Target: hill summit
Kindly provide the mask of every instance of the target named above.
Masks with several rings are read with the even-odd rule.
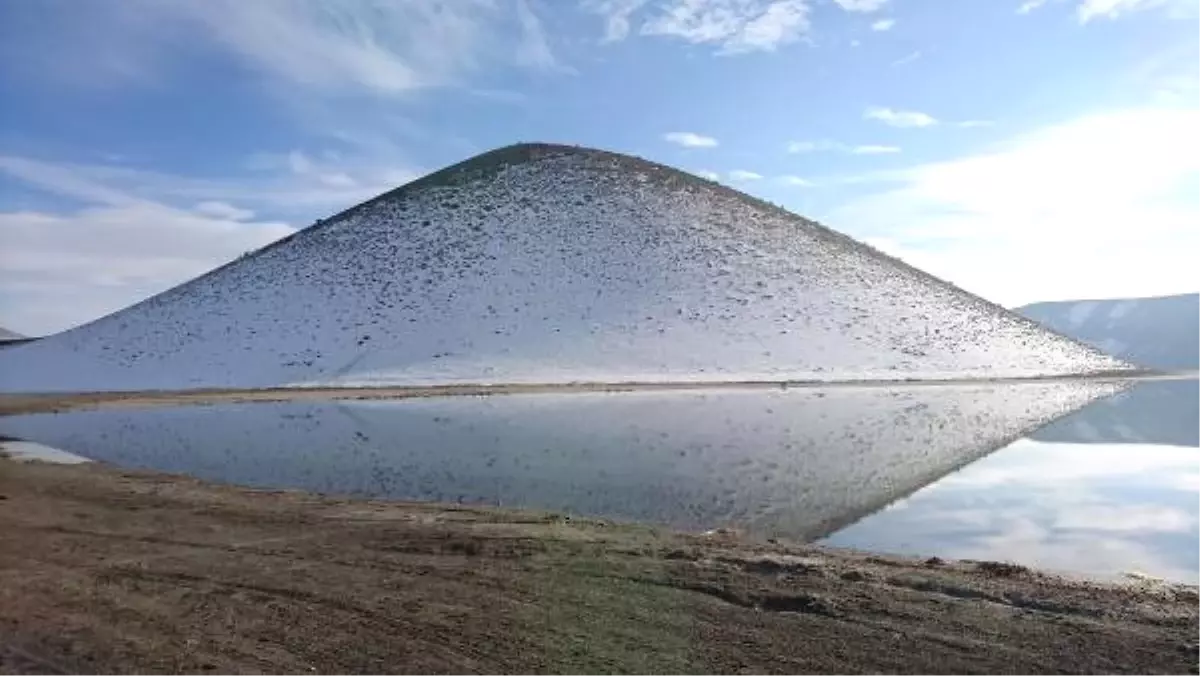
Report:
[[[812,221],[715,183],[641,159],[597,150],[544,144],[522,144],[494,150],[407,184],[143,302],[72,330],[0,352],[0,389],[11,391],[118,390],[337,385],[344,386],[538,382],[793,379],[832,380],[1034,376],[1121,369],[1125,364],[901,263]]]

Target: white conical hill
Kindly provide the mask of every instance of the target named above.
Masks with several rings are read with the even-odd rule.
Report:
[[[834,380],[1036,376],[1120,369],[1125,365],[805,219],[712,182],[635,158],[591,149],[524,144],[492,151],[399,188],[167,292],[74,330],[0,352],[0,389],[9,391],[243,388],[299,385],[406,385],[410,384],[802,379]]]

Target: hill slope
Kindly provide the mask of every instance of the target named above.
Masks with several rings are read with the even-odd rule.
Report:
[[[1035,303],[1019,308],[1017,312],[1061,333],[1095,346],[1108,353],[1145,366],[1169,369],[1200,369],[1200,294],[1183,294],[1160,297]]]
[[[1124,365],[809,221],[730,189],[643,160],[600,151],[548,145],[519,145],[492,151],[404,186],[151,299],[81,327],[0,353],[0,389],[11,391],[115,390],[300,385],[368,385],[455,382],[509,382],[987,377],[1041,375],[1120,368]]]

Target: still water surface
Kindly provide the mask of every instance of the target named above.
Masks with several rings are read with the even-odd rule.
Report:
[[[293,487],[330,493],[526,507],[655,523],[692,530],[731,526],[764,536],[817,540],[843,546],[926,555],[1010,560],[1068,571],[1113,575],[1132,570],[1187,581],[1196,581],[1200,476],[1196,436],[1197,383],[1152,383],[1097,401],[1121,388],[1115,384],[1051,383],[933,387],[796,389],[758,388],[699,391],[547,394],[370,401],[314,401],[86,411],[0,418],[0,433],[124,466],[149,468],[258,487]]]
[[[823,540],[827,544],[915,555],[1014,561],[1046,569],[1108,577],[1128,573],[1141,573],[1196,584],[1200,579],[1200,385],[1198,381],[1151,382],[1091,405],[954,472]]]

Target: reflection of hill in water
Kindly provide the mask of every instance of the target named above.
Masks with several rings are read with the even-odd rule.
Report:
[[[760,534],[795,538],[820,537],[934,480],[1050,420],[1114,390],[1116,384],[1059,382],[949,387],[794,389],[759,388],[694,391],[438,398],[374,402],[302,402],[145,409],[118,409],[0,418],[0,431],[104,461],[262,487],[291,487],[333,493],[527,507],[666,524],[691,530],[730,523]]]
[[[1039,441],[1075,443],[1119,443],[1164,444],[1184,446],[1200,446],[1200,423],[1198,411],[1200,407],[1200,380],[1147,382],[1125,392],[1093,404],[1073,414],[1056,421],[1032,434],[1031,438]]]

